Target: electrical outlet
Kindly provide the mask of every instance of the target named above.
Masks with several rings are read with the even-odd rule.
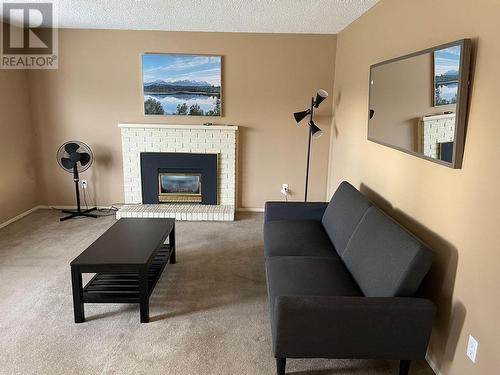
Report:
[[[473,336],[469,335],[469,338],[467,348],[467,355],[474,364],[476,362],[476,358],[478,346],[478,342],[477,341]]]
[[[81,180],[81,184],[83,189],[87,189],[88,185],[87,180]]]
[[[282,184],[281,194],[282,193],[284,195],[288,195],[289,191],[289,189],[288,184]]]

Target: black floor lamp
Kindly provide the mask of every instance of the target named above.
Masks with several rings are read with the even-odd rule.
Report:
[[[316,95],[316,99],[311,98],[311,105],[309,109],[299,112],[294,113],[294,117],[297,123],[300,125],[300,122],[309,115],[310,117],[308,124],[309,126],[309,136],[308,143],[307,160],[307,164],[305,186],[305,196],[304,201],[307,202],[309,168],[310,160],[311,138],[319,138],[322,134],[322,130],[314,123],[313,118],[314,108],[318,108],[321,102],[325,100],[328,96],[328,92],[322,89],[319,89]]]

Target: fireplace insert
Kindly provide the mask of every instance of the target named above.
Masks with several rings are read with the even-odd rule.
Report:
[[[202,194],[201,173],[166,173],[158,172],[158,192],[159,196],[158,199],[160,203],[184,202],[195,203],[202,203]]]
[[[218,154],[178,153],[147,152],[140,153],[141,172],[142,200],[144,204],[159,204],[180,203],[214,205],[218,205],[217,192],[217,186]]]

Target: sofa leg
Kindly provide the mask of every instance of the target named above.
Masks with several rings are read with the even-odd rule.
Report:
[[[400,366],[399,375],[407,375],[409,374],[409,370],[411,362],[410,360],[401,360],[400,362]]]
[[[284,375],[285,373],[286,362],[286,358],[276,358],[277,371],[277,375]]]

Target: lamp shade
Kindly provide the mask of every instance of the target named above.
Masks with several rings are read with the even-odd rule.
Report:
[[[312,137],[317,138],[319,138],[323,133],[321,129],[312,121],[310,121],[308,125],[309,125],[312,136]]]
[[[307,110],[294,113],[294,117],[297,123],[299,123],[301,121],[310,114],[310,110],[308,108]]]
[[[314,107],[317,108],[318,108],[321,102],[325,100],[328,96],[329,95],[328,92],[322,89],[319,89],[317,92],[315,101],[314,103]]]

